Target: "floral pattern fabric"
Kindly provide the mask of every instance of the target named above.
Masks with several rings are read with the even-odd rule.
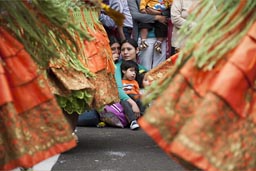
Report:
[[[115,70],[108,38],[103,26],[98,19],[98,9],[82,7],[75,10],[70,10],[70,18],[73,23],[82,29],[86,31],[91,38],[90,40],[82,39],[77,32],[71,33],[79,47],[80,52],[76,59],[72,59],[62,54],[61,59],[55,58],[52,59],[50,65],[50,74],[48,73],[51,88],[58,97],[58,101],[61,107],[67,112],[71,114],[76,113],[80,114],[87,110],[96,109],[101,110],[105,105],[114,103],[119,101],[119,98],[116,83],[114,77],[114,70]],[[78,61],[79,67],[72,68],[69,64],[73,61]],[[87,73],[82,72],[87,70]],[[85,94],[83,96],[79,94]]]
[[[222,59],[212,71],[203,71],[196,68],[192,59],[175,75],[173,80],[160,96],[156,100],[139,121],[141,126],[156,142],[166,153],[179,162],[185,167],[192,165],[196,168],[212,171],[231,171],[235,170],[252,171],[256,169],[256,159],[255,155],[256,149],[255,145],[256,141],[255,133],[256,127],[256,91],[255,87],[256,73],[256,22],[249,32],[241,41],[234,51],[230,52],[225,59]]]
[[[44,75],[40,72],[28,53],[24,49],[24,47],[7,32],[2,28],[0,28],[0,123],[0,170],[9,170],[18,167],[23,167],[27,168],[31,167],[37,163],[50,157],[68,150],[76,146],[76,142],[71,133],[71,129],[48,86]]]

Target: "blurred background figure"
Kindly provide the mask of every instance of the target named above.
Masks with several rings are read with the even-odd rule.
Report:
[[[156,36],[153,29],[148,33],[147,40],[148,46],[145,50],[141,51],[140,52],[139,56],[138,63],[142,65],[148,70],[149,70],[155,67],[161,63],[166,60],[166,40],[163,40],[161,47],[162,52],[161,54],[155,51],[154,49],[154,45],[156,41]],[[162,15],[146,14],[141,13],[139,8],[140,4],[140,0],[131,0],[133,1],[128,1],[129,8],[133,19],[133,38],[140,44],[141,41],[139,31],[138,24],[143,22],[144,23],[153,23],[156,21],[165,24],[167,23],[167,17]]]

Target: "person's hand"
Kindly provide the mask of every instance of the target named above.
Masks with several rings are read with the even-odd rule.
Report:
[[[136,103],[132,105],[132,110],[137,117],[140,116],[140,110],[137,104]]]
[[[136,103],[132,105],[132,109],[135,114],[136,117],[139,117],[140,115],[140,110],[137,104]]]
[[[115,53],[112,54],[113,60],[114,61],[115,61],[119,59],[119,54]]]
[[[146,12],[147,14],[146,9],[144,9],[139,12],[146,14]]]
[[[136,116],[140,116],[140,110],[138,106],[134,100],[130,99],[126,100],[129,102],[132,107],[132,109]]]
[[[167,24],[167,18],[164,16],[160,15],[156,15],[155,18],[155,20],[161,23],[166,24]]]
[[[161,12],[152,8],[148,7],[146,8],[146,12],[147,14],[156,15],[161,15]]]

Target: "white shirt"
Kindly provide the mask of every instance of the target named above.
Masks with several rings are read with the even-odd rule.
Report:
[[[128,0],[110,0],[109,3],[109,4],[111,8],[116,10],[123,14],[124,14],[125,18],[123,27],[124,26],[125,27],[129,27],[132,28],[133,26],[132,16],[131,16],[127,1]]]

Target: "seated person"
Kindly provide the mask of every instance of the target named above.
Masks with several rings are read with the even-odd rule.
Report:
[[[135,101],[138,106],[140,110],[140,114],[143,115],[145,108],[140,100],[140,90],[138,82],[136,80],[137,76],[138,78],[139,70],[138,65],[135,61],[131,60],[126,60],[128,61],[123,61],[121,65],[122,77],[123,90],[124,90],[126,94],[127,94]]]
[[[148,73],[147,71],[143,70],[142,69],[139,73],[138,78],[137,78],[140,89],[140,94],[143,95],[145,91],[145,87],[146,88],[151,85],[151,82],[149,78],[147,73]]]
[[[148,47],[142,51],[139,52],[138,59],[138,63],[143,66],[148,70],[150,70],[166,60],[166,54],[167,56],[166,49],[166,39],[162,42],[161,47],[162,54],[158,53],[154,50],[154,45],[157,40],[153,29],[151,30],[150,30],[148,35],[147,37],[147,41]],[[157,15],[149,14],[150,13],[145,14],[140,12],[139,5],[141,0],[129,0],[128,3],[131,15],[132,15],[133,21],[133,38],[139,43],[141,42],[140,33],[139,34],[138,24],[141,23],[154,23],[155,21],[167,24],[167,19],[165,16],[161,15]]]
[[[135,63],[137,60],[137,55],[139,52],[138,46],[137,42],[133,39],[125,39],[121,44],[121,54],[122,58],[116,63],[115,64],[116,67],[115,72],[115,78],[117,85],[119,94],[120,102],[124,109],[124,114],[125,114],[131,129],[132,130],[137,130],[139,127],[138,122],[137,124],[137,119],[140,115],[140,110],[138,106],[134,100],[125,93],[123,89],[122,78],[121,66],[122,62],[126,61],[127,60],[133,60]],[[139,70],[146,70],[146,68],[138,63]]]

